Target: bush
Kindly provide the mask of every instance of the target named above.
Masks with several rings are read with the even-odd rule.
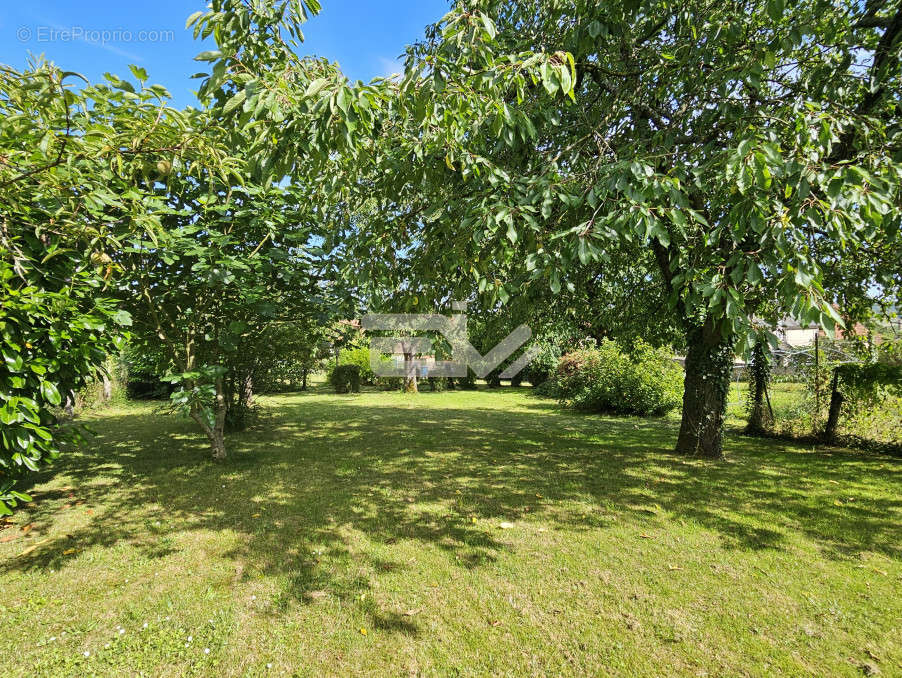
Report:
[[[535,343],[540,348],[539,352],[519,375],[534,387],[539,387],[553,380],[561,355],[561,351],[557,344],[547,339],[539,339]]]
[[[360,370],[359,365],[344,364],[346,365],[339,365],[333,369],[329,377],[329,381],[338,393],[359,392],[361,383]]]
[[[353,365],[358,366],[361,383],[367,385],[373,385],[376,380],[376,376],[370,364],[370,351],[368,347],[345,348],[339,352],[338,361],[338,366],[347,365]]]
[[[444,391],[448,389],[448,379],[443,377],[430,377],[426,380],[428,380],[430,390],[434,392],[440,392]]]
[[[568,406],[589,411],[641,415],[663,415],[678,406],[681,401],[683,374],[678,364],[673,361],[671,351],[664,349],[655,349],[639,339],[629,353],[625,353],[617,343],[605,339],[597,349],[584,349],[565,354],[559,362],[554,381],[554,390],[561,402]]]

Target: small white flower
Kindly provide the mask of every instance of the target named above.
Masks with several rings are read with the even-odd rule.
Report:
[[[124,628],[120,628],[118,632],[121,635],[125,633],[125,629]]]
[[[106,643],[104,647],[106,648],[110,648],[111,644],[110,643]]]
[[[86,650],[86,651],[83,652],[83,656],[85,657],[89,657],[90,656],[90,652]]]
[[[251,600],[256,600],[256,595],[252,595],[251,598]]]
[[[267,668],[272,668],[272,663],[267,663]]]
[[[209,648],[205,648],[204,650],[204,654],[208,654],[210,653],[210,649]]]
[[[189,647],[189,643],[185,643],[185,648],[188,648]]]
[[[189,635],[187,639],[189,643],[193,640],[193,637]]]
[[[148,623],[146,622],[144,623],[142,628],[148,628]]]

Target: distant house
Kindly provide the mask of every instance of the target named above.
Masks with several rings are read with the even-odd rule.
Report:
[[[777,323],[775,334],[782,343],[790,347],[803,347],[812,346],[818,336],[825,337],[827,333],[816,324],[810,324],[804,327],[794,319],[787,317]],[[851,336],[865,336],[868,332],[867,328],[860,323],[856,323],[850,330],[836,329],[836,338],[841,339]]]
[[[813,345],[817,336],[821,330],[817,325],[812,324],[804,327],[795,320],[787,317],[777,323],[775,333],[780,342],[792,347],[801,347]]]

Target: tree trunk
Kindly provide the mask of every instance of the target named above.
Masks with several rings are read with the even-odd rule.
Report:
[[[404,378],[403,391],[406,393],[418,393],[417,376],[417,366],[413,359],[413,353],[404,353],[405,376]]]
[[[307,385],[308,371],[305,367],[302,371],[302,381],[300,390],[302,391],[306,391],[307,389]]]
[[[676,450],[680,454],[716,459],[723,458],[722,438],[724,418],[733,360],[734,337],[725,338],[719,325],[708,320],[703,326],[692,327],[687,333],[688,350],[686,359],[682,419]]]
[[[227,455],[224,438],[224,431],[222,426],[217,426],[214,429],[210,438],[211,446],[212,458],[217,461],[226,459]]]
[[[66,397],[64,405],[64,411],[67,417],[70,419],[74,418],[74,411],[76,403],[76,394],[74,390],[70,390]]]
[[[749,413],[746,433],[753,435],[759,435],[766,432],[769,427],[773,422],[773,417],[766,403],[769,367],[763,345],[759,342],[754,346],[749,367],[749,388],[751,392],[749,407]]]
[[[750,406],[746,432],[753,435],[764,433],[768,429],[770,419],[765,402],[765,384],[759,380],[755,379],[750,384],[750,388],[754,389]]]
[[[834,368],[832,387],[832,391],[827,422],[826,423],[822,435],[823,440],[827,442],[834,442],[836,438],[836,433],[844,397],[839,388],[839,371]]]
[[[227,457],[224,439],[224,434],[226,414],[226,399],[224,394],[222,377],[216,379],[216,393],[214,407],[214,420],[212,428],[199,410],[192,410],[191,416],[207,436],[211,446],[212,458],[216,460],[221,460]]]

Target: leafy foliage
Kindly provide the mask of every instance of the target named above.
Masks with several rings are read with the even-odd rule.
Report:
[[[356,393],[360,391],[361,382],[360,369],[358,365],[354,364],[342,364],[335,367],[329,376],[329,381],[338,393]]]
[[[318,250],[309,243],[319,224],[297,208],[304,203],[288,189],[255,185],[247,178],[244,186],[222,185],[213,177],[196,178],[173,173],[158,190],[170,204],[162,232],[152,239],[135,236],[122,251],[120,262],[127,274],[120,288],[121,301],[133,314],[135,338],[147,346],[163,346],[161,370],[170,371],[172,381],[182,387],[172,395],[174,406],[203,425],[212,422],[239,429],[246,425],[254,387],[267,383],[267,374],[277,362],[311,350],[305,335],[322,336],[312,328],[325,325],[328,314],[339,307],[328,300],[329,284],[319,275]],[[212,425],[205,430],[215,446],[223,431]],[[209,398],[211,388],[217,397]]]
[[[58,455],[62,443],[72,441],[78,430],[62,425],[58,408],[96,373],[108,354],[115,351],[132,318],[115,303],[110,285],[120,272],[112,257],[123,238],[137,232],[152,233],[159,227],[160,200],[143,188],[150,176],[158,176],[180,158],[199,156],[218,171],[225,166],[223,155],[187,124],[186,115],[165,106],[166,90],[158,85],[147,86],[142,69],[132,69],[140,87],[110,75],[106,83],[74,88],[80,77],[39,61],[23,72],[0,65],[0,208],[0,329],[3,359],[0,374],[0,486],[8,488],[15,477]]]
[[[503,304],[523,288],[524,279],[543,280],[553,294],[579,291],[595,265],[642,266],[650,272],[635,288],[641,299],[656,288],[664,316],[678,322],[689,350],[686,408],[678,448],[687,453],[719,456],[730,357],[757,337],[750,320],[765,303],[778,313],[831,328],[841,320],[833,305],[838,288],[825,286],[827,267],[842,257],[872,257],[870,243],[897,238],[900,170],[898,115],[901,8],[895,3],[868,5],[811,0],[790,4],[759,0],[742,6],[690,1],[676,7],[667,3],[475,0],[458,2],[454,11],[409,50],[405,77],[397,84],[398,102],[385,114],[368,192],[387,197],[386,219],[361,231],[361,249],[394,262],[399,249],[408,252],[405,275],[419,282],[444,277],[452,287],[467,275]],[[865,291],[877,281],[870,266],[848,282]],[[371,256],[366,262],[370,278],[387,279]],[[637,252],[632,262],[614,255],[632,247]],[[516,75],[498,70],[517,61]]]
[[[368,385],[375,385],[377,378],[370,364],[370,348],[363,346],[357,346],[355,347],[344,348],[339,351],[337,364],[332,367],[329,373],[330,379],[333,372],[339,367],[345,365],[353,365],[357,366],[361,383]],[[383,360],[388,362],[388,357]]]
[[[667,349],[654,349],[639,339],[627,355],[616,342],[606,339],[595,349],[582,349],[566,354],[561,358],[556,375],[556,389],[559,399],[566,405],[590,411],[642,415],[664,415],[679,405],[682,385],[682,372]]]

